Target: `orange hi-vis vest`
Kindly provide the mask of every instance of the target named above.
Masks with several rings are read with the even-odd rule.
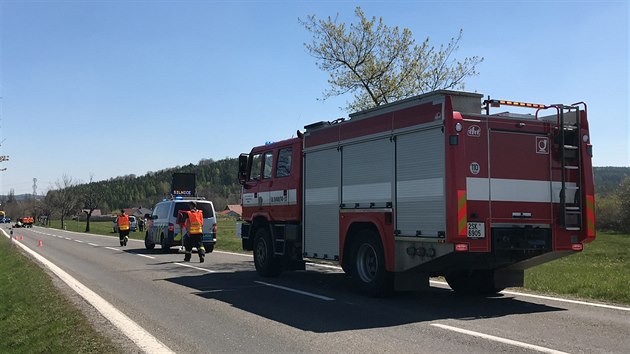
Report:
[[[203,234],[203,212],[199,210],[195,211],[188,211],[187,229],[189,234]]]
[[[124,231],[126,231],[130,229],[130,226],[129,219],[128,215],[123,214],[118,216],[118,222],[119,230]]]

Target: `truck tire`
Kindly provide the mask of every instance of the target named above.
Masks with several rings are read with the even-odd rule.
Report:
[[[360,290],[372,296],[379,297],[383,297],[391,295],[394,289],[393,279],[393,273],[387,271],[385,267],[385,262],[384,251],[378,234],[374,230],[367,229],[359,232],[352,245],[351,258],[349,268],[353,280]]]
[[[494,279],[494,271],[490,270],[466,270],[449,273],[445,278],[450,287],[457,293],[465,295],[491,295],[496,294],[505,289],[503,288],[499,288],[495,286]]]
[[[148,233],[149,232],[145,233],[145,238],[144,242],[145,244],[145,248],[148,250],[153,250],[155,247],[155,243],[150,243],[148,240]]]
[[[265,225],[257,229],[255,233],[254,244],[254,259],[255,267],[259,275],[266,277],[274,277],[279,275],[282,271],[279,260],[274,257],[273,247],[269,230]]]

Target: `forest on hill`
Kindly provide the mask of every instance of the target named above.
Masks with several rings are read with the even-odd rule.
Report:
[[[198,195],[213,201],[216,211],[223,210],[229,204],[239,204],[241,191],[237,178],[238,158],[227,158],[216,161],[210,159],[194,164],[151,172],[141,176],[129,175],[117,177],[106,180],[79,184],[72,180],[71,176],[64,176],[63,183],[58,184],[57,189],[49,191],[44,199],[35,198],[19,200],[11,196],[1,198],[7,215],[51,215],[51,217],[67,217],[75,215],[80,210],[100,209],[103,214],[109,214],[121,208],[141,207],[151,209],[159,201],[168,196],[173,173],[194,173],[196,177]],[[630,167],[594,167],[594,176],[596,195],[596,203],[597,225],[599,229],[617,231],[630,231]]]

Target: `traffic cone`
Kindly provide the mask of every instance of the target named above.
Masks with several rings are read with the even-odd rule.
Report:
[[[38,245],[36,246],[41,247],[43,246],[42,240],[38,240]]]
[[[23,239],[23,235],[20,235],[20,241],[23,241],[24,237]]]

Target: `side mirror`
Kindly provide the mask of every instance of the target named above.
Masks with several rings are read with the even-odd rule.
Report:
[[[249,154],[241,154],[238,161],[239,167],[238,176],[239,184],[243,185],[246,183],[247,177],[247,170]]]

